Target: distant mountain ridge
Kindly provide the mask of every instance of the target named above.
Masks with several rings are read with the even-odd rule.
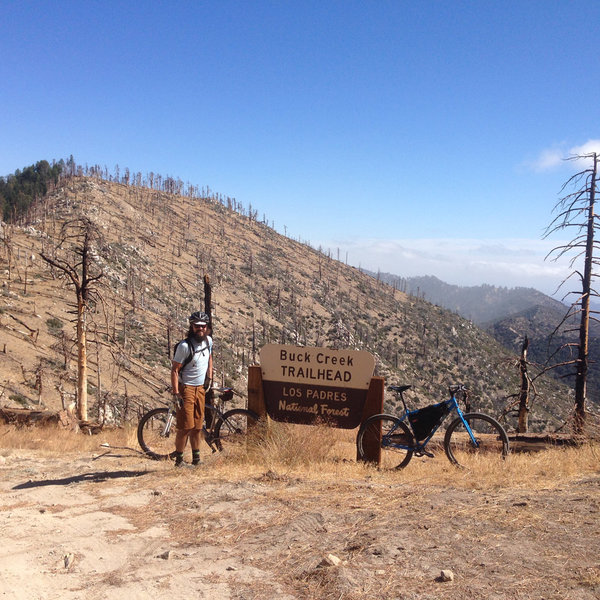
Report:
[[[535,289],[522,287],[510,288],[485,285],[464,287],[448,284],[433,276],[427,276],[404,278],[387,273],[370,274],[376,278],[410,295],[452,311],[472,321],[491,335],[506,348],[514,352],[519,353],[525,337],[529,340],[528,361],[541,365],[562,363],[573,359],[574,350],[566,345],[578,341],[578,320],[574,317],[563,323],[569,307]],[[591,365],[588,380],[588,397],[596,406],[600,405],[600,375],[596,366],[600,361],[600,324],[591,321],[590,328],[589,353]],[[557,378],[571,384],[573,379],[568,375],[574,371],[572,366],[562,366],[550,372]]]
[[[457,313],[463,317],[472,320],[476,325],[483,326],[536,306],[540,306],[564,313],[566,309],[565,305],[533,288],[518,287],[514,288],[499,287],[487,284],[463,287],[446,283],[434,276],[425,276],[402,278],[392,274],[386,273],[371,274],[383,281],[412,296],[418,297]]]
[[[529,339],[528,359],[532,362],[540,364],[559,364],[573,360],[577,352],[576,348],[568,345],[578,343],[579,329],[579,321],[577,317],[571,317],[557,330],[558,324],[562,323],[566,312],[566,307],[560,312],[550,307],[538,305],[489,324],[486,329],[493,337],[508,349],[518,352],[525,336]],[[600,325],[591,320],[588,347],[590,366],[587,383],[587,396],[596,406],[600,406],[600,374],[596,366],[600,360]],[[571,385],[573,381],[573,366],[566,365],[556,368],[554,375]]]

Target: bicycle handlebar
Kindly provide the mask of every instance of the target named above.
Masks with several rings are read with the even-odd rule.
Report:
[[[468,393],[468,389],[463,385],[465,384],[454,384],[449,386],[449,392],[454,395],[458,393],[458,392],[462,392],[466,394]]]

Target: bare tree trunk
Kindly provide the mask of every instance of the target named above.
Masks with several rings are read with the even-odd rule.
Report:
[[[204,285],[204,311],[209,317],[211,332],[212,330],[212,289],[209,276],[205,274],[203,279]]]
[[[555,207],[558,214],[546,231],[546,236],[558,231],[574,228],[579,232],[574,239],[553,249],[548,256],[554,254],[555,260],[564,256],[568,253],[576,253],[571,265],[584,253],[583,271],[579,269],[574,270],[563,282],[573,275],[577,275],[581,282],[581,293],[569,310],[563,322],[573,314],[580,313],[579,336],[577,358],[566,363],[575,366],[575,387],[574,434],[583,434],[585,424],[585,406],[587,391],[587,380],[589,369],[589,339],[590,303],[592,294],[598,298],[598,293],[592,285],[594,263],[598,261],[594,256],[595,245],[594,236],[596,227],[600,227],[596,222],[595,207],[595,199],[597,180],[598,153],[572,156],[571,160],[591,159],[592,165],[571,177],[563,186],[563,191],[568,186],[577,186],[575,191],[564,196]]]
[[[82,421],[87,421],[88,413],[87,382],[87,358],[86,335],[86,314],[85,305],[82,301],[78,303],[77,330],[78,361],[77,396],[78,400],[77,407],[78,418]]]
[[[518,433],[526,433],[528,429],[529,397],[529,382],[527,360],[527,353],[529,341],[526,336],[522,346],[520,364],[521,385],[519,399],[518,426]]]
[[[101,374],[101,347],[98,341],[98,336],[97,327],[95,327],[94,332],[94,336],[96,348],[96,361],[97,365],[96,369],[97,383],[97,389],[96,394],[97,402],[99,402],[102,397]],[[104,426],[106,419],[106,397],[104,398],[103,409],[102,426]]]
[[[589,366],[589,326],[592,270],[593,264],[595,207],[595,192],[597,172],[597,154],[593,155],[593,168],[591,176],[587,224],[586,250],[582,286],[581,317],[576,379],[575,384],[575,433],[582,433],[585,421],[585,406],[588,370]]]

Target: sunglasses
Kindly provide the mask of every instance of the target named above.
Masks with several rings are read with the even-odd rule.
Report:
[[[193,324],[193,327],[204,328],[205,328],[209,325],[205,324]]]

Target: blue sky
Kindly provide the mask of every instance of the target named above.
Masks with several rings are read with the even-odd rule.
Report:
[[[452,284],[530,285],[550,294],[565,274],[565,266],[542,260],[558,239],[541,240],[564,181],[573,173],[573,165],[560,160],[572,153],[600,149],[600,80],[598,70],[600,3],[578,1],[284,1],[42,2],[3,0],[0,6],[0,175],[5,175],[39,160],[75,157],[76,162],[172,175],[251,205],[281,232],[330,249],[352,264],[402,275],[434,275]]]

